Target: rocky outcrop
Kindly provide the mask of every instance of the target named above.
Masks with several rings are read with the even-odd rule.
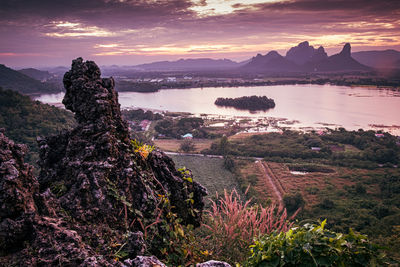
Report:
[[[306,65],[306,69],[317,72],[334,72],[355,71],[367,71],[372,70],[366,66],[361,64],[357,61],[351,57],[351,47],[349,43],[346,43],[340,53],[333,55],[323,60],[312,62]]]
[[[4,135],[3,130],[0,130],[0,203],[1,207],[0,212],[0,251],[12,251],[17,247],[21,246],[22,242],[26,240],[30,240],[32,236],[33,221],[36,210],[34,198],[34,194],[38,192],[39,186],[37,180],[33,176],[33,168],[29,165],[24,163],[23,158],[27,150],[27,146],[16,144]]]
[[[101,78],[99,69],[95,63],[91,61],[84,62],[81,58],[74,60],[70,71],[65,74],[64,81],[66,92],[63,102],[66,108],[74,112],[79,126],[74,130],[40,140],[41,171],[39,177],[41,193],[48,188],[60,188],[57,192],[57,199],[61,207],[72,215],[77,220],[89,222],[104,222],[125,228],[127,222],[130,226],[137,216],[142,216],[147,219],[158,216],[155,212],[159,203],[159,195],[171,195],[171,203],[180,217],[184,218],[184,222],[195,225],[199,225],[201,212],[191,215],[186,204],[191,192],[198,201],[194,203],[194,209],[201,211],[203,207],[202,197],[206,193],[205,189],[196,183],[184,190],[186,182],[182,179],[182,175],[176,170],[173,161],[161,152],[153,152],[146,158],[135,152],[130,142],[126,122],[122,119],[117,94],[114,89],[114,80],[110,78]],[[121,218],[121,210],[129,220],[128,222]],[[141,227],[137,219],[132,227]]]
[[[301,66],[309,62],[314,62],[322,60],[327,58],[328,57],[322,46],[317,49],[314,49],[314,47],[309,45],[308,41],[306,41],[301,43],[297,46],[290,48],[286,54],[285,58],[294,62],[298,65]]]
[[[166,211],[175,213],[183,224],[199,225],[204,205],[203,196],[207,193],[204,187],[190,179],[190,172],[182,173],[176,169],[173,161],[159,150],[151,152],[149,147],[131,143],[126,122],[122,119],[117,94],[114,89],[114,80],[110,78],[101,78],[100,71],[95,62],[78,59],[73,61],[71,70],[64,75],[64,83],[66,93],[63,102],[66,108],[73,112],[78,123],[75,129],[63,132],[58,135],[38,139],[40,150],[40,173],[37,179],[32,175],[32,167],[23,162],[25,147],[21,145],[16,145],[0,132],[0,199],[1,203],[0,220],[0,264],[26,266],[44,265],[81,266],[124,266],[114,258],[131,258],[158,250],[154,245],[158,236],[162,237],[163,231],[158,225],[164,218]],[[123,248],[124,255],[119,255]]]
[[[231,267],[231,265],[225,262],[215,261],[213,260],[208,261],[203,263],[196,264],[196,267]]]
[[[73,266],[78,266],[88,260],[92,256],[97,254],[91,248],[82,241],[82,237],[78,235],[76,231],[70,229],[62,218],[52,218],[44,216],[40,216],[40,211],[50,204],[45,201],[47,192],[43,194],[39,194],[39,184],[37,180],[33,175],[33,167],[25,163],[23,159],[27,149],[25,145],[16,144],[7,138],[0,129],[0,201],[1,205],[0,214],[0,265],[3,266],[15,265],[20,266],[30,266],[43,265],[48,266],[62,264]],[[105,260],[100,260],[95,262],[103,264]]]
[[[257,56],[252,58],[248,63],[240,67],[241,71],[248,72],[267,73],[265,72],[294,72],[298,71],[298,67],[296,64],[282,56],[276,51],[271,51],[265,55],[257,54]]]

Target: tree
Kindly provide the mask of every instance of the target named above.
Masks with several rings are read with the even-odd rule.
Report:
[[[230,156],[224,156],[224,168],[232,172],[234,170],[235,166],[235,164],[233,158]]]
[[[185,139],[181,144],[180,146],[180,150],[184,152],[189,152],[194,151],[196,147],[195,146],[194,142],[193,141],[189,139]]]
[[[225,134],[221,139],[219,145],[219,151],[221,155],[226,155],[229,149],[229,144],[228,139]]]
[[[301,193],[297,192],[296,194],[288,194],[283,197],[283,200],[286,208],[288,212],[294,212],[298,209],[304,207],[305,203],[303,196],[302,197]]]

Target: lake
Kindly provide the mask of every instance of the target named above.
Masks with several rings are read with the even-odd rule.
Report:
[[[349,130],[366,129],[381,129],[400,136],[400,91],[367,87],[352,87],[328,85],[278,85],[276,86],[232,87],[218,87],[183,89],[170,89],[152,93],[119,92],[119,101],[122,108],[142,108],[162,111],[187,112],[198,114],[211,114],[229,116],[262,117],[283,118],[293,122],[292,127],[299,128],[310,127],[317,128],[328,127],[332,128],[343,127]],[[239,97],[252,95],[264,95],[275,100],[276,107],[267,111],[252,113],[247,111],[215,106],[214,101],[219,97]],[[35,99],[50,104],[60,104],[64,93],[50,95],[41,95]]]

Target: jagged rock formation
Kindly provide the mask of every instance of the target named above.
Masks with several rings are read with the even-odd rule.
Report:
[[[47,190],[43,195],[39,194],[39,185],[37,180],[32,173],[33,167],[23,162],[23,157],[27,150],[25,145],[19,145],[10,140],[0,130],[0,201],[1,205],[0,216],[0,266],[16,266],[57,265],[61,263],[72,266],[76,266],[90,262],[98,264],[105,264],[104,260],[98,260],[90,257],[96,254],[93,249],[82,242],[82,237],[77,234],[77,232],[66,227],[67,223],[63,219],[54,217],[40,216],[38,211],[43,207],[45,200],[49,193]]]
[[[0,173],[1,177],[0,184],[0,201],[1,205],[0,216],[0,251],[12,251],[14,247],[19,246],[26,239],[31,239],[32,222],[36,210],[33,195],[38,192],[38,182],[33,176],[32,171],[32,167],[22,161],[27,149],[26,145],[21,145],[15,144],[4,135],[3,130],[0,130]]]
[[[309,62],[316,62],[327,58],[328,57],[322,46],[317,49],[314,49],[314,47],[309,45],[308,41],[306,41],[301,43],[297,46],[290,48],[286,54],[285,58],[294,62],[298,65],[300,66],[305,64]]]
[[[361,64],[351,57],[351,47],[349,43],[346,43],[340,53],[333,55],[324,60],[307,65],[311,71],[326,72],[333,72],[354,71],[367,71],[371,69],[366,66]]]
[[[165,198],[168,198],[169,208],[186,224],[199,225],[204,205],[203,200],[206,190],[199,184],[187,178],[175,168],[173,161],[160,151],[154,151],[147,156],[136,151],[130,141],[126,122],[122,119],[117,94],[114,89],[114,80],[110,78],[101,78],[99,69],[95,63],[78,58],[74,60],[70,71],[65,74],[64,81],[66,92],[63,102],[66,108],[74,112],[78,125],[75,129],[54,136],[38,139],[40,150],[40,173],[37,179],[32,175],[32,168],[23,162],[24,147],[13,143],[0,132],[0,197],[1,203],[0,220],[0,264],[25,266],[38,265],[87,266],[123,266],[113,259],[113,246],[124,243],[124,251],[130,259],[156,249],[144,234],[163,234],[161,229],[157,229],[157,224],[164,215]],[[156,225],[147,229],[146,225]]]
[[[351,57],[351,47],[349,43],[345,44],[342,51],[335,55],[329,57],[322,46],[317,49],[309,45],[308,41],[305,41],[294,47],[290,48],[284,57],[275,51],[271,51],[265,55],[258,54],[247,63],[240,68],[241,71],[253,73],[281,73],[279,74],[298,72],[298,73],[313,72],[335,72],[358,71],[370,71],[370,68],[361,64]]]
[[[252,58],[249,62],[240,68],[243,72],[255,72],[259,73],[270,72],[294,72],[299,70],[297,65],[291,61],[288,60],[275,51],[271,51],[265,55],[257,54],[257,56]]]
[[[157,207],[158,201],[157,194],[170,194],[172,204],[186,223],[198,225],[200,220],[200,213],[193,217],[187,210],[185,201],[192,191],[197,201],[194,208],[201,211],[203,207],[202,198],[206,190],[196,183],[186,192],[182,189],[185,185],[181,174],[177,172],[171,159],[159,152],[151,153],[148,159],[144,160],[139,154],[133,152],[129,139],[127,124],[121,117],[120,109],[112,78],[100,78],[100,71],[96,64],[90,61],[85,62],[80,58],[73,61],[72,69],[63,76],[66,92],[63,102],[66,108],[75,113],[75,118],[79,124],[77,128],[70,132],[40,140],[41,170],[39,178],[41,191],[57,186],[65,188],[59,195],[58,200],[62,208],[71,213],[74,218],[92,222],[102,221],[123,227],[125,222],[121,220],[120,213],[128,205],[127,217],[135,218],[138,213],[150,219]]]

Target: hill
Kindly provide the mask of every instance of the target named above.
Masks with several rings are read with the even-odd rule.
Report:
[[[307,70],[318,72],[334,72],[355,71],[368,71],[372,69],[364,65],[363,65],[351,57],[351,47],[349,43],[346,43],[341,52],[337,54],[331,56],[321,61],[315,62],[310,62],[305,65]]]
[[[352,53],[352,57],[361,63],[367,66],[380,69],[385,68],[400,68],[400,52],[395,50],[385,50],[381,51],[364,51],[356,52]]]
[[[297,72],[336,72],[359,71],[368,71],[372,69],[360,63],[351,57],[351,47],[349,43],[345,45],[340,53],[328,57],[327,54],[322,46],[316,49],[306,41],[288,50],[285,57],[281,56],[278,52],[272,51],[264,55],[259,54],[251,59],[248,63],[239,68],[241,71],[253,73],[279,73],[281,74]]]
[[[321,45],[318,49],[314,49],[314,47],[309,45],[308,41],[306,41],[301,43],[297,46],[290,48],[286,54],[285,58],[292,61],[298,65],[303,65],[310,62],[318,62],[320,61],[328,58],[327,54],[322,46]]]
[[[45,136],[55,134],[61,130],[71,128],[75,123],[72,113],[40,102],[31,100],[28,96],[24,96],[17,92],[0,88],[0,128],[5,128],[5,133],[16,142],[28,145],[30,151],[27,158],[28,162],[35,163],[38,158],[38,153],[39,149],[36,140],[36,136]]]
[[[175,61],[163,61],[155,62],[147,64],[136,65],[135,67],[140,70],[151,71],[180,71],[195,70],[199,71],[206,70],[221,70],[234,68],[239,66],[239,63],[233,61],[228,59],[218,59],[218,60],[207,58],[201,58],[199,59],[182,59]]]
[[[22,93],[26,94],[43,93],[50,93],[59,92],[55,85],[43,83],[26,75],[22,73],[9,68],[2,64],[0,64],[0,86],[6,89],[10,89]]]
[[[42,81],[43,82],[54,76],[47,71],[42,71],[37,69],[31,68],[27,68],[25,69],[18,70],[19,72],[36,80]]]
[[[262,73],[269,72],[295,72],[300,70],[298,66],[293,62],[285,58],[275,51],[271,51],[265,55],[257,54],[257,56],[252,58],[249,62],[239,69],[245,72]]]

